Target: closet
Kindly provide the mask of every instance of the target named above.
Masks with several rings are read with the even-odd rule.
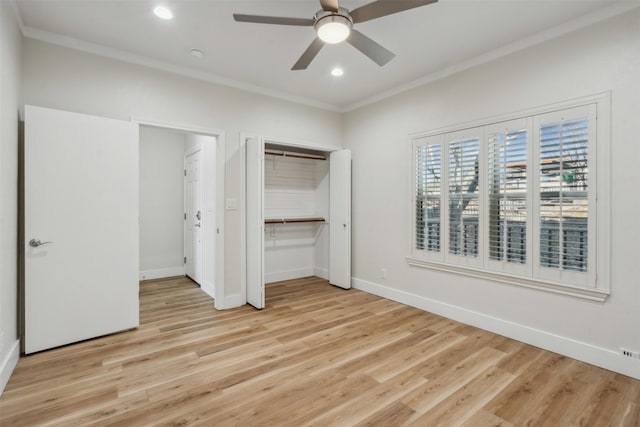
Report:
[[[351,156],[348,150],[337,149],[333,150],[268,141],[255,137],[246,139],[246,209],[247,227],[246,290],[247,302],[258,308],[264,308],[264,284],[272,282],[310,276],[318,276],[329,280],[331,284],[345,288],[350,288],[350,254]]]

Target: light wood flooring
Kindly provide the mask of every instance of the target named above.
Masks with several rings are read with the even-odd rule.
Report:
[[[140,290],[141,328],[21,358],[0,400],[0,423],[2,427],[40,425],[72,426],[99,425],[129,426],[162,425],[247,426],[360,425],[393,426],[512,426],[535,425],[564,426],[640,426],[640,381],[353,289],[347,291],[332,287],[324,279],[308,278],[267,285],[267,308],[259,312],[248,306],[225,311],[213,311],[212,300],[187,278],[142,282]]]

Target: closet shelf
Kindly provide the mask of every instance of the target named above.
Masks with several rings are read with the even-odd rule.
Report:
[[[319,217],[308,218],[304,218],[300,217],[301,218],[266,218],[264,221],[265,224],[278,224],[297,223],[320,222],[326,222],[325,218]]]

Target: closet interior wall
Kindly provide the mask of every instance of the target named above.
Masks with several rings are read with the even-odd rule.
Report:
[[[329,158],[322,159],[271,154],[267,144],[264,163],[265,177],[264,206],[265,228],[265,283],[302,277],[313,276],[328,278],[329,247]],[[314,220],[309,222],[288,222],[289,219],[302,220]],[[284,219],[284,222],[272,222]]]

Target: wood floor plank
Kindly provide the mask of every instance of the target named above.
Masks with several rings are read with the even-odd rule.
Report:
[[[455,391],[437,405],[425,413],[410,425],[421,426],[427,425],[436,426],[449,426],[458,424],[466,421],[482,408],[482,406],[496,395],[508,384],[514,380],[515,376],[494,366],[489,368],[473,378],[473,379]]]
[[[349,426],[358,425],[391,426],[414,425],[514,426],[525,425],[582,426],[639,426],[640,409],[640,381],[605,370],[445,318],[353,289],[343,290],[314,277],[279,282],[266,286],[266,309],[258,311],[249,306],[216,312],[211,299],[190,279],[181,277],[140,282],[140,328],[22,357],[0,399],[0,426],[174,426],[178,425],[227,426]]]

